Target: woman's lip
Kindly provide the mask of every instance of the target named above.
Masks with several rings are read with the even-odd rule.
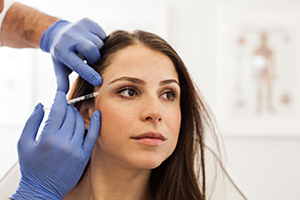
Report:
[[[164,141],[167,139],[160,133],[158,132],[146,132],[148,133],[143,133],[143,134],[131,137],[133,139],[138,139],[136,140],[140,139],[144,139],[146,138],[153,139],[158,139]]]

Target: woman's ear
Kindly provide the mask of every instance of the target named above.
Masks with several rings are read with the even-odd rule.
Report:
[[[93,109],[94,111],[92,104],[87,101],[83,101],[79,106],[79,111],[81,114],[84,121],[86,131],[87,130],[89,129],[89,126],[91,122],[91,117],[93,113]]]

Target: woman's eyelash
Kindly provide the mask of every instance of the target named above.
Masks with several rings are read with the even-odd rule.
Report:
[[[121,87],[121,88],[117,90],[116,94],[118,94],[123,97],[132,97],[138,95],[139,95],[139,94],[138,90],[134,87],[130,86],[124,86],[126,87]],[[127,90],[127,95],[126,93]]]
[[[177,97],[179,93],[178,90],[171,89],[171,91],[175,97]]]
[[[166,94],[167,95],[169,96],[166,96],[167,99],[173,101],[176,97],[177,99],[178,94],[178,91],[173,89],[170,89],[166,91],[162,94],[165,95]],[[171,94],[171,96],[168,95]]]
[[[138,89],[132,86],[125,86],[120,88],[116,91],[116,95],[117,94],[124,98],[129,98],[141,95],[141,94]],[[177,98],[179,93],[178,90],[169,88],[171,89],[165,89],[160,96],[168,100],[173,101],[174,101],[175,98]]]

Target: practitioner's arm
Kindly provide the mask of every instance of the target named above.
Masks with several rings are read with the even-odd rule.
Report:
[[[2,24],[1,33],[1,37],[2,45],[15,48],[39,48],[39,44],[41,36],[50,25],[59,20],[59,18],[53,17],[45,14],[33,8],[27,6],[17,2],[10,7],[5,16]]]

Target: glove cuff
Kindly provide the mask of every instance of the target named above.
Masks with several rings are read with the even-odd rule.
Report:
[[[39,44],[41,49],[45,52],[50,52],[50,48],[54,37],[56,32],[62,27],[70,23],[71,22],[69,22],[65,20],[60,20],[54,23],[47,29],[46,30],[43,34],[40,40],[40,44]]]

